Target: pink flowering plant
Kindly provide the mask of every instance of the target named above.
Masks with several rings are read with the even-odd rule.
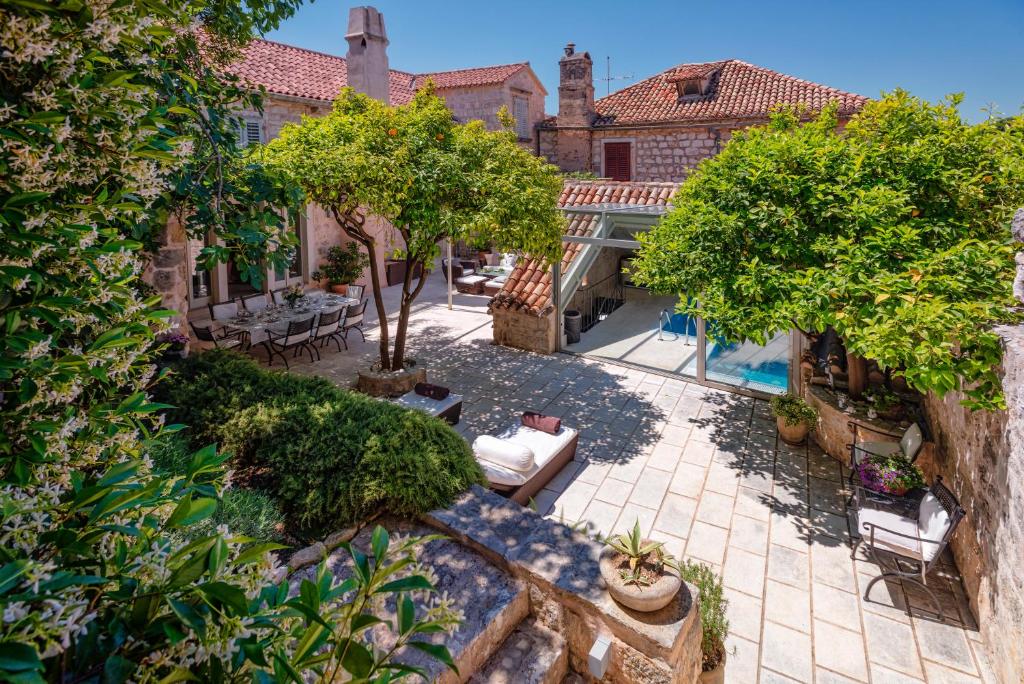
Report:
[[[872,455],[863,459],[857,466],[858,476],[865,487],[873,491],[890,494],[901,495],[908,491],[926,486],[921,469],[900,455]]]
[[[457,614],[415,560],[421,539],[390,540],[378,531],[368,555],[351,548],[356,575],[339,584],[321,567],[313,579],[291,583],[275,554],[281,546],[238,535],[225,527],[189,538],[187,531],[213,516],[225,486],[225,456],[209,445],[193,454],[183,473],[167,474],[154,469],[150,455],[181,426],[163,425],[163,406],[147,398],[157,376],[155,335],[173,343],[169,312],[141,286],[148,253],[159,246],[174,213],[194,238],[212,230],[221,238],[203,258],[232,260],[255,279],[270,264],[286,264],[291,257],[285,221],[299,192],[281,186],[234,143],[235,103],[259,107],[259,98],[217,70],[253,34],[271,30],[294,10],[298,0],[72,0],[63,2],[0,1],[0,447],[0,680],[24,682],[216,682],[391,681],[420,674],[370,639],[369,629],[391,631],[402,648],[419,649],[453,667],[440,638],[459,623]],[[400,606],[397,620],[387,625],[376,615],[385,599]]]
[[[173,351],[180,351],[184,349],[190,340],[189,336],[177,330],[171,330],[157,335],[155,340],[159,343],[165,345]]]

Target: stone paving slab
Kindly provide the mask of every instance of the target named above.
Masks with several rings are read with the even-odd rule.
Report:
[[[567,355],[542,356],[491,345],[487,298],[457,294],[453,311],[447,310],[439,278],[434,279],[416,305],[409,336],[411,354],[428,367],[428,379],[466,395],[459,431],[469,440],[510,423],[526,408],[562,416],[565,423],[582,431],[574,472],[554,479],[534,500],[539,515],[589,526],[590,532],[617,532],[639,519],[649,534],[726,573],[727,587],[750,598],[734,606],[763,606],[755,635],[748,614],[734,620],[743,633],[731,635],[727,682],[774,681],[994,681],[955,570],[929,579],[947,604],[948,623],[937,623],[915,588],[898,582],[880,582],[866,600],[862,591],[878,570],[866,557],[851,561],[843,467],[813,445],[791,447],[778,441],[766,402],[638,370]],[[359,364],[368,365],[376,350],[376,329],[368,324],[366,344],[350,339],[351,353],[326,353],[319,364],[297,363],[294,370],[328,376],[347,386]],[[806,596],[811,618],[806,632],[779,624],[768,603],[769,578]],[[766,635],[776,642],[800,645],[783,663],[766,651]],[[841,633],[847,651],[833,654],[831,637]],[[505,538],[498,529],[493,538],[497,546]]]

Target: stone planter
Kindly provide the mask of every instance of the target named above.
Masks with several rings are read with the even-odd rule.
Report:
[[[382,397],[395,397],[405,394],[413,389],[417,383],[426,382],[426,376],[425,369],[413,367],[394,372],[383,372],[371,369],[358,371],[357,390],[373,396]]]
[[[626,607],[639,612],[651,612],[659,610],[672,602],[682,585],[681,579],[675,570],[665,567],[660,578],[652,585],[645,587],[624,584],[619,574],[620,567],[614,562],[618,552],[609,547],[605,547],[600,554],[599,568],[609,593],[615,601]],[[645,545],[650,540],[644,540]]]
[[[777,417],[777,429],[782,440],[791,445],[798,445],[803,444],[809,431],[808,426],[802,422],[795,425],[789,425],[782,416]]]

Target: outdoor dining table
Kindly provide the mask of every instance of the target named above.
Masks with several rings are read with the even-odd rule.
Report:
[[[294,307],[283,305],[272,306],[262,311],[252,313],[242,312],[238,315],[223,322],[230,328],[246,332],[250,334],[269,328],[277,332],[284,332],[290,321],[307,318],[311,315],[318,316],[321,312],[338,308],[359,305],[358,299],[332,294],[327,294],[322,297],[314,299],[306,297],[297,301]]]

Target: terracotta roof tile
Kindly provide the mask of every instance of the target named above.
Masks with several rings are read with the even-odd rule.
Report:
[[[838,101],[840,114],[848,116],[860,110],[869,98],[797,78],[738,60],[726,60],[699,64],[682,64],[595,101],[598,116],[594,123],[596,128],[667,122],[700,123],[736,119],[765,120],[774,108],[786,104],[803,104],[816,111],[831,101]],[[710,77],[709,92],[703,96],[680,100],[675,83],[681,80]],[[549,117],[543,125],[557,125],[557,120]]]
[[[253,87],[264,86],[269,93],[328,102],[332,102],[347,83],[347,66],[345,58],[256,38],[243,49],[241,59],[231,68],[234,73]],[[500,83],[528,66],[527,62],[424,74],[416,74],[395,70],[390,70],[390,98],[393,105],[409,103],[417,90],[430,78],[439,89],[476,86]]]
[[[678,187],[677,183],[653,182],[620,182],[604,180],[584,181],[566,180],[559,201],[559,206],[564,209],[604,203],[624,204],[638,206],[666,206]],[[491,301],[490,307],[520,311],[536,316],[546,315],[553,307],[551,270],[545,267],[540,260],[527,257],[520,260],[506,281],[502,289]],[[565,235],[584,236],[593,234],[600,220],[599,215],[567,212]],[[564,242],[560,270],[565,273],[582,248],[581,243]]]
[[[511,64],[472,68],[416,75],[415,87],[420,89],[429,77],[438,89],[469,87],[502,83],[509,78],[523,69],[528,67],[528,63]]]

